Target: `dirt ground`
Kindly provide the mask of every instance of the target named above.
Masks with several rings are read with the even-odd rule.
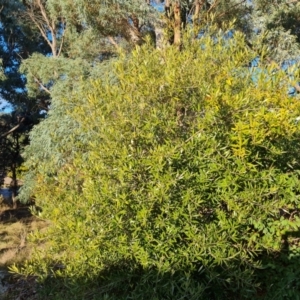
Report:
[[[28,278],[23,278],[14,274],[9,273],[8,268],[14,264],[19,264],[30,256],[33,246],[28,243],[27,240],[28,234],[36,230],[42,230],[48,226],[47,222],[33,215],[32,214],[31,209],[34,205],[34,203],[23,205],[19,203],[13,204],[9,198],[4,199],[1,195],[0,198],[0,300],[38,300],[36,291],[37,287],[36,278],[32,277]],[[10,184],[9,180],[7,178],[1,188],[7,189]]]

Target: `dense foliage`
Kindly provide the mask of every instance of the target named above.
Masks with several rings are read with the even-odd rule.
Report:
[[[26,151],[27,176],[21,197],[24,201],[34,197],[43,210],[41,217],[51,220],[52,225],[47,232],[33,234],[33,241],[45,244],[43,253],[36,253],[21,271],[26,274],[37,274],[58,286],[62,298],[78,299],[103,298],[196,299],[264,297],[272,299],[295,299],[300,288],[298,263],[299,193],[298,181],[299,165],[299,87],[296,69],[299,58],[299,1],[273,0],[168,0],[164,1],[128,0],[101,1],[97,0],[0,0],[0,103],[3,98],[13,105],[14,114],[0,114],[0,169],[15,174],[22,160],[23,146],[28,143],[27,132],[42,118],[41,111],[48,117],[31,132],[31,144]],[[293,87],[295,98],[288,98],[287,91]],[[235,19],[234,29],[225,25]]]
[[[299,200],[299,129],[300,103],[296,97],[288,97],[286,87],[293,83],[284,71],[276,70],[273,64],[263,72],[253,74],[247,65],[257,54],[247,48],[244,36],[237,32],[229,40],[223,32],[212,28],[196,40],[187,35],[180,52],[175,46],[157,50],[147,44],[134,50],[130,56],[121,53],[103,79],[79,82],[71,96],[55,99],[50,115],[31,132],[31,144],[26,151],[28,179],[32,184],[30,189],[25,185],[22,196],[26,199],[32,192],[43,211],[39,216],[52,222],[47,231],[32,234],[32,242],[44,244],[22,268],[13,270],[27,274],[37,274],[48,280],[58,278],[63,286],[60,293],[65,297],[68,290],[70,299],[180,299],[245,299],[251,297],[271,297],[274,292],[278,299],[294,299],[299,288],[296,272],[291,271],[283,284],[277,276],[271,283],[269,277],[277,263],[275,257],[285,256],[279,263],[288,267],[290,258],[298,256]]]

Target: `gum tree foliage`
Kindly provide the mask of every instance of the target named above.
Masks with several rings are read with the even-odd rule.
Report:
[[[0,0],[2,26],[1,31],[4,38],[2,54],[4,70],[9,71],[10,75],[2,92],[5,98],[13,104],[22,104],[22,109],[31,111],[42,110],[49,110],[51,100],[71,91],[79,78],[98,77],[102,74],[103,61],[116,56],[120,48],[130,51],[136,45],[140,45],[145,41],[145,36],[150,36],[158,48],[170,43],[181,47],[181,37],[187,24],[193,24],[196,36],[199,32],[199,28],[213,23],[222,28],[224,22],[236,20],[235,30],[241,31],[247,35],[247,46],[256,52],[258,56],[266,56],[269,60],[262,60],[269,63],[274,60],[280,65],[284,62],[299,58],[297,17],[299,13],[299,6],[297,1],[266,1],[260,0],[252,1],[222,0],[210,1],[206,0],[156,1],[133,0],[129,1],[103,1],[97,0],[89,1],[83,0],[69,1],[47,0],[33,0],[15,1]],[[164,8],[164,13],[157,12],[156,6],[161,4]]]
[[[131,44],[139,43],[142,37],[141,28],[147,21],[146,17],[151,19],[151,8],[146,2],[136,0],[128,1],[82,1],[33,0],[31,1],[23,1],[24,7],[18,14],[29,24],[37,28],[49,47],[50,55],[46,56],[38,54],[32,56],[22,64],[21,71],[26,75],[28,92],[33,95],[40,93],[48,94],[48,104],[54,99],[71,90],[78,79],[90,77],[96,71],[99,77],[99,68],[95,67],[108,58],[114,56],[120,44],[130,48]],[[136,23],[134,19],[138,13],[140,20]]]
[[[265,62],[275,61],[279,64],[299,57],[298,37],[299,31],[297,20],[299,13],[299,6],[298,1],[271,1],[257,0],[253,1],[223,0],[210,1],[206,0],[156,1],[133,0],[129,1],[105,1],[95,0],[91,1],[81,0],[72,1],[44,0],[33,0],[15,1],[0,0],[1,15],[2,57],[4,71],[10,74],[2,91],[2,96],[13,104],[20,103],[31,111],[38,109],[48,110],[52,99],[70,91],[78,79],[93,76],[99,77],[102,73],[97,66],[103,61],[115,56],[119,48],[132,49],[132,46],[142,44],[145,40],[145,36],[150,35],[158,47],[169,43],[180,46],[180,40],[187,23],[192,23],[197,35],[199,27],[214,23],[221,27],[224,22],[236,20],[235,30],[241,31],[247,35],[247,46],[252,48],[259,56],[265,56],[269,59]],[[164,14],[160,13],[154,8],[159,4],[164,6]],[[21,70],[21,75],[19,69],[21,63]]]
[[[226,23],[235,19],[235,29],[244,33],[247,37],[247,46],[255,50],[258,56],[265,55],[269,58],[264,62],[269,63],[273,60],[280,65],[285,62],[295,59],[299,59],[299,23],[300,5],[299,1],[293,1],[277,0],[273,1],[257,0],[211,0],[186,0],[176,1],[169,0],[163,1],[165,14],[168,21],[164,24],[169,28],[169,42],[180,45],[180,38],[186,23],[192,23],[197,30],[197,25],[204,26],[207,24],[216,23],[220,28],[224,22]]]
[[[254,83],[247,66],[257,53],[249,49],[243,35],[237,31],[231,39],[224,39],[224,33],[215,27],[206,28],[207,33],[195,40],[193,31],[183,39],[184,48],[170,47],[155,50],[148,44],[136,48],[129,56],[123,51],[103,79],[79,82],[75,91],[54,104],[48,117],[31,131],[31,144],[26,150],[26,165],[31,171],[37,204],[43,208],[40,217],[52,221],[47,231],[33,233],[32,242],[44,244],[22,268],[11,268],[18,273],[39,275],[41,279],[57,280],[64,286],[57,289],[75,299],[86,299],[93,296],[105,299],[237,299],[254,298],[272,289],[278,298],[284,299],[286,290],[262,278],[270,267],[271,258],[293,247],[295,256],[299,255],[298,229],[300,224],[299,205],[299,183],[300,101],[288,96],[284,87],[292,83],[284,71],[278,71],[274,77],[274,66],[265,69]],[[293,284],[289,290],[295,298],[299,285],[296,275],[292,275]],[[25,199],[31,191],[25,187],[22,194]]]
[[[299,13],[299,6],[297,1],[272,1],[220,0],[210,1],[206,0],[156,1],[135,0],[127,1],[116,0],[112,1],[86,0],[69,1],[47,0],[23,0],[22,6],[16,14],[22,22],[38,31],[41,37],[48,46],[50,55],[41,55],[35,54],[23,62],[21,70],[27,77],[27,88],[30,95],[43,95],[44,108],[47,108],[52,99],[72,89],[74,83],[79,77],[102,76],[97,65],[101,62],[115,55],[119,48],[131,49],[135,45],[141,45],[145,40],[145,36],[150,35],[158,48],[169,43],[181,46],[181,37],[188,22],[192,23],[197,35],[199,28],[213,23],[222,28],[222,24],[235,19],[235,29],[247,34],[247,46],[252,48],[259,56],[265,56],[269,59],[264,61],[269,63],[274,60],[280,65],[284,62],[298,58],[299,54],[297,17]],[[159,4],[164,6],[164,15],[153,8]]]
[[[253,2],[254,10],[251,19],[251,24],[255,30],[256,35],[261,36],[261,41],[266,47],[268,56],[272,59],[279,63],[286,62],[294,59],[299,61],[299,23],[297,20],[300,15],[300,5],[299,1],[272,1],[258,0]]]
[[[19,1],[14,1],[0,0],[0,20],[1,24],[0,29],[0,35],[1,39],[0,46],[0,53],[2,65],[2,71],[5,76],[1,81],[0,88],[1,96],[13,105],[16,110],[25,112],[27,111],[36,111],[39,109],[35,106],[36,102],[35,99],[31,99],[28,95],[25,87],[26,83],[26,79],[21,73],[19,69],[21,63],[35,53],[41,53],[46,56],[49,52],[44,41],[35,27],[31,27],[27,24],[23,23],[21,18],[18,18],[17,12],[23,8]]]

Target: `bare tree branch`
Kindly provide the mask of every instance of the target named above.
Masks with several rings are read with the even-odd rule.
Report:
[[[213,9],[219,4],[219,1],[215,1],[211,6],[207,12],[208,13],[210,13],[212,10]],[[231,6],[230,10],[232,8]]]
[[[45,31],[42,26],[38,23],[33,14],[34,13],[29,12],[27,13],[30,18],[35,24],[38,28],[41,34],[50,47],[52,51],[52,45],[48,38],[47,39],[47,35]]]
[[[23,118],[20,123],[11,129],[7,132],[1,135],[1,137],[5,137],[10,134],[17,130],[21,125],[24,120],[24,118]]]
[[[43,18],[45,21],[48,27],[51,28],[51,24],[49,19],[47,15],[44,7],[41,1],[42,0],[37,0],[37,3],[43,17]]]
[[[60,46],[58,51],[57,56],[60,56],[62,49],[64,41],[65,34],[66,28],[64,28],[65,23],[62,21],[63,31],[61,39]]]
[[[52,41],[52,45],[51,47],[53,56],[56,57],[57,55],[57,51],[56,46],[57,42],[56,37],[56,28],[54,20],[53,19],[51,23],[48,17],[44,6],[41,1],[42,0],[37,0],[37,3],[41,12],[42,15],[47,25],[48,26],[51,33]]]
[[[49,94],[51,94],[50,90],[45,87],[38,79],[38,78],[34,76],[34,79],[36,83],[38,83],[41,88]]]
[[[294,86],[297,92],[300,92],[300,85],[298,84],[297,84]]]
[[[51,20],[47,14],[45,7],[41,0],[36,0],[32,2],[34,3],[29,4],[25,1],[23,1],[25,6],[27,7],[27,11],[22,15],[27,15],[36,26],[47,43],[50,46],[53,57],[57,57],[57,44],[56,29],[56,25],[55,20]],[[51,39],[48,38],[47,30],[48,31],[49,30],[51,34]],[[36,11],[37,9],[39,12],[38,14]]]

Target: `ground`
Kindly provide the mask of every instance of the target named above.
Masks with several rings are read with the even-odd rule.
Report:
[[[32,300],[37,299],[36,290],[38,286],[34,277],[29,278],[25,278],[9,273],[8,267],[14,264],[20,263],[30,256],[33,247],[27,241],[28,234],[35,230],[42,230],[48,226],[47,222],[31,214],[31,210],[35,203],[32,203],[25,205],[18,203],[14,206],[10,200],[11,199],[4,199],[0,195],[0,299],[11,300]],[[7,188],[7,184],[1,188]]]

